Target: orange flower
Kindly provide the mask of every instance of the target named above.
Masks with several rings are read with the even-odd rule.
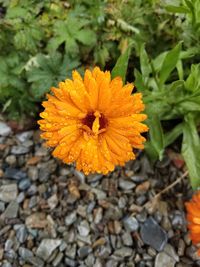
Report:
[[[59,82],[59,88],[50,88],[54,95],[47,94],[48,100],[43,102],[45,109],[40,115],[43,119],[38,122],[42,131],[41,137],[47,140],[46,145],[54,147],[53,155],[61,159],[66,163],[71,163],[76,162],[76,166],[78,170],[82,170],[86,174],[92,173],[96,172],[106,174],[110,171],[114,170],[115,165],[124,165],[125,162],[135,158],[132,148],[142,149],[145,138],[141,136],[141,133],[147,131],[148,127],[140,122],[146,119],[146,115],[138,113],[144,110],[144,105],[142,101],[142,95],[138,93],[131,95],[133,88],[133,84],[129,83],[124,86],[121,78],[117,77],[111,80],[111,75],[109,71],[103,72],[96,66],[93,71],[85,70],[84,80],[76,70],[72,74],[73,80],[67,79],[63,82]]]
[[[200,190],[196,193],[194,194],[190,202],[185,203],[187,211],[188,229],[190,230],[190,237],[194,245],[200,244]],[[198,249],[198,254],[200,257],[200,249]]]

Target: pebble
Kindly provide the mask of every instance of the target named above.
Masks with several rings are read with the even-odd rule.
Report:
[[[155,261],[155,267],[174,267],[176,262],[174,259],[164,252],[161,252],[157,254]]]
[[[40,244],[36,252],[36,255],[45,261],[47,261],[47,260],[51,255],[56,248],[61,244],[61,240],[59,239],[43,239]]]
[[[176,262],[179,262],[179,257],[172,246],[170,244],[166,244],[166,246],[164,248],[164,252],[174,259]]]
[[[28,228],[35,228],[42,229],[46,227],[47,225],[47,221],[45,213],[39,212],[37,212],[32,214],[26,218],[25,223]]]
[[[89,246],[81,246],[83,247],[79,248],[78,253],[79,258],[82,259],[83,259],[89,255],[89,253],[93,252],[92,251],[92,248]]]
[[[122,258],[129,257],[134,255],[134,250],[132,248],[128,247],[122,247],[122,248],[115,250],[114,255]]]
[[[126,230],[131,232],[136,231],[138,230],[139,226],[139,224],[136,218],[132,216],[128,217],[125,217],[123,220],[123,224]]]
[[[12,132],[11,128],[5,123],[1,121],[0,122],[0,136],[5,136],[3,137],[9,136]]]
[[[35,267],[43,267],[44,265],[44,261],[41,259],[37,257],[29,257],[28,259],[27,257],[27,262],[28,262],[34,266]]]
[[[55,267],[59,265],[62,260],[62,259],[64,255],[63,253],[59,252],[56,257],[53,261],[53,264],[52,262],[53,267]]]
[[[15,165],[17,161],[16,157],[14,155],[11,155],[7,156],[5,160],[7,164],[8,163],[10,165]]]
[[[69,226],[73,224],[77,219],[77,215],[75,211],[73,212],[72,212],[68,215],[65,217],[65,225]]]
[[[23,247],[19,247],[19,251],[18,249],[19,254],[22,258],[26,260],[27,259],[33,256],[33,252],[32,251],[28,249]]]
[[[18,213],[19,205],[16,201],[11,201],[8,205],[3,214],[5,218],[9,219],[16,218]]]
[[[88,235],[90,231],[90,227],[87,221],[85,220],[83,221],[81,221],[80,225],[78,227],[79,234],[82,236],[88,236]]]
[[[153,218],[154,217],[149,217],[144,223],[141,227],[141,232],[140,230],[141,237],[144,243],[151,246],[152,247],[158,251],[162,251],[167,242],[168,239],[167,234],[159,225]]]
[[[20,226],[19,228],[16,232],[16,236],[18,240],[20,243],[24,243],[28,235],[27,232],[25,225]]]
[[[28,170],[28,176],[32,181],[36,181],[38,179],[39,175],[39,173],[37,172],[39,172],[37,168],[33,167],[29,167]]]
[[[133,244],[133,240],[131,234],[128,232],[124,232],[122,236],[122,240],[124,245],[127,246],[132,246]]]
[[[5,172],[5,178],[10,179],[16,180],[18,181],[24,178],[26,178],[27,174],[24,172],[18,169],[12,168],[7,168]]]
[[[13,146],[11,149],[11,153],[15,155],[21,155],[26,154],[30,151],[30,147],[28,145],[27,147],[22,145],[17,145],[19,146]]]
[[[31,139],[33,135],[33,131],[27,131],[20,133],[16,134],[16,136],[17,140],[21,142],[21,143],[25,143],[24,142]]]
[[[69,258],[65,257],[65,264],[70,267],[74,267],[78,266],[76,261],[73,260]]]
[[[124,190],[130,190],[134,188],[135,188],[136,184],[130,181],[122,179],[119,179],[119,187]]]
[[[20,190],[25,191],[31,186],[31,183],[29,179],[24,179],[20,181],[18,186]]]
[[[146,181],[142,183],[137,186],[135,190],[136,194],[140,195],[144,194],[149,190],[150,186],[150,182],[148,181]]]
[[[0,202],[0,212],[3,212],[5,209],[5,203],[1,201]]]
[[[47,202],[51,210],[53,210],[55,207],[56,209],[56,207],[58,204],[58,199],[57,194],[52,195],[50,198],[48,198]]]

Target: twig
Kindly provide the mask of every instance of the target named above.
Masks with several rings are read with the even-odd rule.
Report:
[[[143,205],[143,208],[147,207],[150,204],[158,198],[163,194],[168,191],[168,190],[172,188],[182,180],[188,175],[188,170],[186,171],[175,181],[171,184],[169,185],[164,189],[160,192],[156,194],[153,198]]]

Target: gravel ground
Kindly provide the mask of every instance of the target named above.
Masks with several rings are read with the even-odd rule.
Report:
[[[184,208],[184,202],[191,197],[192,191],[186,178],[160,197],[159,199],[153,197],[183,174],[183,162],[175,152],[168,151],[163,161],[157,163],[153,169],[144,153],[139,154],[137,160],[129,163],[123,168],[118,168],[112,173],[106,176],[97,174],[86,176],[75,170],[73,166],[67,166],[52,157],[50,151],[42,145],[38,131],[28,131],[17,134],[12,133],[10,128],[1,122],[0,129],[0,267],[32,267],[30,266],[43,267],[79,267],[89,266],[98,267],[177,267],[200,266],[200,260],[196,257],[195,249],[192,245],[187,232]]]

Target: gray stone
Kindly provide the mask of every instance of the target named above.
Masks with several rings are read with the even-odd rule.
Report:
[[[52,265],[55,267],[59,265],[62,260],[62,259],[64,255],[62,252],[59,252],[56,257],[53,261]]]
[[[20,243],[24,243],[28,235],[27,232],[25,225],[21,225],[23,226],[20,226],[16,233],[16,236],[18,240]]]
[[[30,199],[29,204],[29,208],[32,208],[36,206],[38,202],[38,200],[37,196],[32,196]]]
[[[4,250],[5,248],[5,252],[6,251],[12,250],[11,249],[14,243],[12,239],[7,239],[5,243]]]
[[[152,217],[149,217],[141,227],[141,232],[140,230],[141,237],[144,243],[149,245],[158,251],[162,251],[167,242],[168,238],[167,234],[158,224]]]
[[[29,179],[24,179],[20,181],[18,186],[20,190],[24,191],[28,189],[31,185],[31,183]]]
[[[74,223],[77,219],[77,216],[75,211],[73,212],[72,212],[68,215],[65,217],[65,225],[69,226]]]
[[[5,218],[11,219],[12,218],[16,218],[18,213],[19,205],[16,201],[11,201],[7,207],[3,214]]]
[[[5,172],[5,178],[16,180],[18,181],[22,179],[26,178],[27,174],[26,176],[26,173],[18,169],[12,168],[7,168]]]
[[[135,183],[132,182],[127,180],[121,179],[119,179],[119,187],[124,190],[130,190],[134,188],[135,188],[136,184],[135,186]]]
[[[174,259],[164,252],[161,252],[157,254],[155,261],[155,267],[174,267],[176,262]]]
[[[27,195],[30,196],[32,196],[36,194],[38,189],[37,190],[37,186],[34,184],[32,184],[27,191]]]
[[[112,260],[108,260],[108,262],[106,262],[105,267],[117,267],[118,266],[118,262],[114,260],[110,259]]]
[[[33,256],[32,250],[31,252],[29,249],[23,247],[19,247],[19,251],[18,249],[19,254],[22,258],[26,260],[27,259]]]
[[[38,170],[36,167],[29,167],[28,172],[28,176],[32,181],[36,181],[37,180],[39,175]]]
[[[56,248],[61,244],[61,240],[59,239],[43,239],[40,244],[36,252],[36,255],[46,261],[51,255]]]
[[[133,244],[133,240],[131,234],[128,232],[124,232],[122,236],[122,240],[124,245],[127,246],[132,246]]]
[[[95,194],[98,200],[102,200],[106,198],[106,193],[104,191],[94,188],[93,189],[92,187],[91,192]]]
[[[16,200],[18,203],[22,203],[25,198],[25,193],[24,192],[20,192]]]
[[[33,135],[33,131],[25,131],[27,132],[23,132],[16,135],[17,140],[21,142],[21,143],[25,143],[24,142],[31,139]]]
[[[82,221],[78,227],[79,234],[82,236],[88,236],[88,235],[90,231],[90,227],[87,221],[85,220],[83,221]]]
[[[11,149],[11,153],[15,155],[22,155],[28,153],[30,151],[30,147],[25,146],[21,145],[17,145],[19,146],[13,146]]]
[[[128,217],[126,217],[123,219],[123,223],[126,230],[131,232],[136,231],[138,230],[139,226],[139,224],[136,218],[132,216]]]
[[[16,161],[16,157],[14,155],[10,155],[8,156],[7,156],[5,160],[7,164],[8,163],[10,165],[15,165],[17,160]]]
[[[87,182],[91,183],[95,183],[99,181],[103,178],[103,175],[101,174],[90,174],[92,175],[88,175],[87,178]]]
[[[78,254],[79,258],[82,259],[86,258],[92,251],[92,248],[89,246],[84,246],[80,248],[79,247]]]
[[[70,267],[76,267],[77,266],[77,262],[69,258],[65,257],[65,264]]]
[[[77,246],[76,244],[72,245],[71,247],[67,247],[66,251],[65,252],[66,256],[72,259],[75,259],[76,256]]]
[[[2,267],[12,267],[11,263],[7,262],[5,263],[3,263]]]
[[[166,246],[164,248],[164,252],[174,259],[176,262],[179,262],[179,257],[172,246],[170,244],[166,244]]]
[[[30,257],[26,259],[27,262],[31,264],[35,267],[43,267],[44,265],[44,261],[41,259],[37,257]]]
[[[81,183],[85,183],[85,177],[84,173],[77,170],[74,170],[74,175],[79,179]]]
[[[123,247],[121,248],[120,248],[116,250],[115,249],[114,255],[122,258],[126,257],[130,257],[130,256],[134,255],[134,252],[132,248],[128,247]]]
[[[51,210],[52,210],[56,207],[58,203],[58,199],[57,194],[52,195],[50,198],[48,198],[47,202]]]
[[[0,136],[6,136],[10,135],[12,131],[10,127],[5,123],[4,122],[0,122]]]
[[[105,212],[104,218],[105,217],[106,219],[113,220],[120,220],[122,218],[123,214],[121,208],[120,210],[118,206],[110,206]]]
[[[0,212],[3,212],[5,209],[5,203],[1,201],[0,202]]]

